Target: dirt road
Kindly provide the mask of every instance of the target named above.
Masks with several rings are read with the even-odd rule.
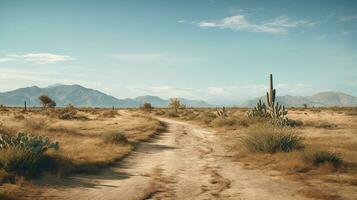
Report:
[[[111,168],[96,176],[87,176],[81,175],[68,177],[58,182],[47,180],[48,186],[36,196],[27,196],[31,199],[94,199],[123,200],[152,199],[181,199],[185,200],[194,199],[265,199],[283,200],[292,199],[306,199],[299,196],[298,191],[302,188],[294,183],[267,175],[259,171],[243,169],[238,162],[233,162],[219,142],[215,134],[194,125],[167,119],[160,119],[168,124],[168,131],[155,138],[153,142],[144,143],[135,151],[118,165]]]

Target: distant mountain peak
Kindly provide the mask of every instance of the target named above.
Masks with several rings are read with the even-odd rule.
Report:
[[[62,86],[62,84],[56,83],[51,85],[50,85],[45,88],[52,88]]]
[[[163,99],[157,96],[149,95],[140,96],[135,98],[118,99],[114,97],[93,89],[84,87],[78,84],[68,85],[59,84],[55,84],[42,88],[35,86],[25,88],[21,88],[16,90],[0,93],[0,104],[15,106],[22,106],[25,100],[29,106],[39,106],[38,96],[42,94],[48,94],[51,98],[55,100],[58,106],[65,106],[71,103],[77,106],[84,106],[107,107],[137,107],[146,102],[151,103],[155,107],[165,107],[169,104],[169,100]],[[180,98],[182,102],[188,106],[197,107],[210,107],[211,105],[203,101],[195,100],[191,100]]]
[[[310,96],[295,96],[289,95],[281,96],[277,96],[277,101],[281,104],[287,106],[294,106],[298,107],[304,105],[302,104],[306,104],[309,106],[347,106],[345,107],[352,106],[357,106],[357,97],[341,92],[333,91],[324,91],[312,95]],[[265,102],[265,96],[263,96],[244,102],[243,106],[253,107],[260,98],[263,102]]]

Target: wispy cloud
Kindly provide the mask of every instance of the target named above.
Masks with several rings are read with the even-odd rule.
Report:
[[[109,57],[124,63],[129,64],[140,64],[144,65],[151,64],[181,64],[190,64],[198,62],[199,59],[195,57],[189,56],[177,56],[166,53],[120,53],[118,54],[113,54],[109,55]]]
[[[305,19],[294,21],[289,18],[290,17],[284,16],[280,16],[272,20],[262,23],[253,23],[248,20],[244,15],[239,14],[233,16],[227,17],[220,20],[206,20],[198,22],[194,22],[192,23],[200,27],[213,28],[230,29],[238,31],[258,32],[275,33],[287,33],[289,29],[299,27],[309,27],[313,26],[317,24],[316,22],[311,22]]]
[[[344,36],[350,35],[356,33],[353,31],[343,31],[340,33]]]
[[[54,54],[48,53],[27,53],[25,54],[6,54],[2,57],[0,57],[0,62],[17,61],[24,61],[33,63],[38,64],[44,64],[61,62],[71,60],[73,60],[72,56]]]
[[[185,20],[179,20],[176,22],[181,23],[185,23]]]
[[[347,22],[348,21],[357,20],[357,15],[354,15],[350,16],[345,16],[340,18],[340,21]]]

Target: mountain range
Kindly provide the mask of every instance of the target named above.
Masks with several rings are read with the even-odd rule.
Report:
[[[39,106],[40,104],[38,96],[42,94],[46,94],[54,100],[58,106],[62,107],[71,103],[76,106],[101,107],[138,107],[145,102],[149,102],[155,107],[164,107],[168,106],[170,100],[161,98],[156,96],[150,96],[150,95],[131,98],[119,99],[96,90],[84,87],[76,84],[74,85],[66,85],[57,84],[42,88],[36,86],[21,88],[11,91],[0,93],[0,104],[11,106],[23,106],[25,100],[28,106]],[[213,107],[204,101],[187,99],[183,98],[178,98],[182,103],[189,107]]]
[[[325,91],[327,92],[322,92],[309,96],[293,96],[289,95],[281,96],[277,96],[277,102],[278,102],[282,105],[288,106],[301,107],[304,103],[308,106],[323,107],[338,106],[342,107],[357,106],[357,97],[340,92],[330,91]],[[262,96],[251,100],[249,100],[242,104],[242,106],[247,107],[252,107],[256,105],[260,98],[264,103],[266,100],[266,96]]]
[[[0,93],[0,104],[11,106],[23,106],[25,100],[28,106],[39,106],[40,104],[38,96],[42,94],[48,94],[60,107],[68,105],[70,103],[80,107],[86,106],[91,107],[138,107],[146,102],[150,103],[155,107],[167,107],[169,103],[170,99],[163,99],[159,97],[149,95],[132,98],[119,99],[99,91],[81,86],[76,84],[74,85],[66,85],[57,84],[42,88],[36,86],[21,88],[11,91]],[[277,96],[277,100],[281,105],[300,107],[304,104],[311,106],[357,106],[357,97],[352,96],[344,93],[332,91],[328,91],[315,94],[311,96],[293,96],[289,95],[281,96]],[[182,98],[178,98],[182,103],[189,107],[216,107],[219,105],[213,105],[201,100],[193,100]],[[265,95],[264,96],[249,100],[238,106],[245,107],[251,107],[255,106],[257,101],[260,99],[265,103]]]

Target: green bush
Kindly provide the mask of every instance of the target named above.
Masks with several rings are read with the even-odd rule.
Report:
[[[331,164],[335,167],[339,167],[343,162],[341,157],[337,154],[332,152],[322,150],[318,150],[316,151],[304,152],[303,155],[303,159],[307,162],[312,164],[318,166],[325,163]]]
[[[245,148],[252,152],[263,152],[270,153],[283,152],[287,152],[302,148],[303,147],[302,142],[302,138],[296,135],[291,129],[265,125],[263,126],[259,126],[251,129],[248,133],[248,135],[242,138],[242,143]]]
[[[128,142],[127,138],[121,133],[119,132],[115,132],[107,134],[104,137],[105,142],[115,144],[127,144]]]

